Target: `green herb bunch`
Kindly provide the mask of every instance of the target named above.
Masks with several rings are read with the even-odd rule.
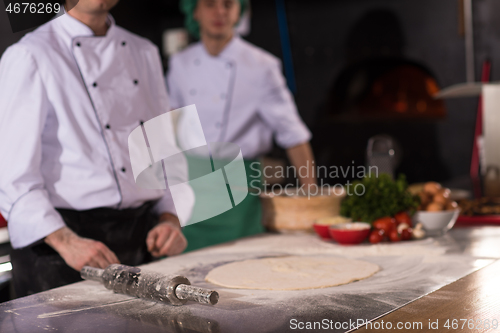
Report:
[[[388,174],[381,174],[377,177],[373,174],[352,183],[347,186],[347,191],[348,195],[343,201],[341,207],[341,215],[352,218],[353,221],[359,221],[371,223],[380,218],[388,216],[393,216],[402,211],[409,211],[412,215],[420,203],[419,197],[413,195],[407,191],[408,185],[405,176],[401,174],[395,182]],[[361,186],[355,186],[360,184],[364,186],[364,193],[358,196],[355,192],[359,193],[363,192]]]

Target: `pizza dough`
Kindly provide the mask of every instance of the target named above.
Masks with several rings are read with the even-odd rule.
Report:
[[[235,262],[220,266],[210,271],[206,277],[207,281],[224,287],[240,289],[285,290],[294,290],[323,288],[345,284],[370,277],[380,269],[378,265],[372,263],[356,260],[327,256],[289,256],[271,258],[255,259]]]

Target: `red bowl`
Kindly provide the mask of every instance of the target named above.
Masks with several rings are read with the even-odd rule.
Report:
[[[0,213],[0,228],[7,227],[7,222]]]
[[[371,227],[370,223],[356,222],[354,223],[348,223],[330,226],[329,231],[332,238],[341,244],[347,245],[351,245],[358,244],[364,241],[370,233]]]
[[[321,238],[326,239],[331,239],[331,236],[329,230],[330,225],[313,224],[313,227],[316,232]]]

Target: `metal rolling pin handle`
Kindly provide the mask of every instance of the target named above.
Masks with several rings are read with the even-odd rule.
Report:
[[[214,305],[218,303],[219,295],[217,291],[197,287],[185,284],[179,284],[175,290],[175,294],[179,299],[184,300],[188,300],[198,302],[198,303]]]
[[[82,278],[86,280],[90,280],[98,282],[103,283],[104,281],[103,277],[104,269],[101,269],[88,266],[84,266],[81,270],[80,274]]]

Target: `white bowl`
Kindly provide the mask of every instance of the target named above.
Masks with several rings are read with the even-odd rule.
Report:
[[[445,234],[449,230],[453,227],[458,218],[460,213],[460,209],[458,208],[454,210],[441,211],[437,212],[418,211],[412,218],[413,224],[421,223],[426,231],[426,236],[440,236]]]

